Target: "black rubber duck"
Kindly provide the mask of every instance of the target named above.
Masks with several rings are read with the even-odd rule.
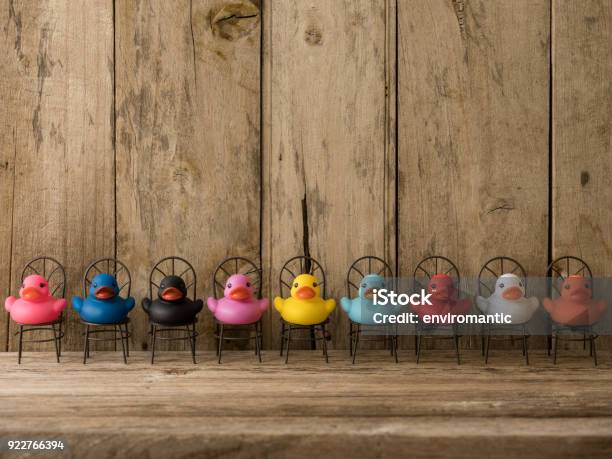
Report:
[[[158,298],[153,301],[149,298],[142,299],[142,306],[152,322],[170,325],[179,325],[191,323],[203,307],[203,301],[198,299],[194,301],[187,298],[187,291],[184,280],[178,276],[167,276],[161,281],[158,292]]]

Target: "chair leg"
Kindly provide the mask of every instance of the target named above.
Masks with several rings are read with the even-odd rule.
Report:
[[[554,337],[553,350],[553,362],[556,366],[557,361],[557,357],[558,341],[559,341],[558,337],[558,333],[555,333]]]
[[[311,350],[316,350],[316,346],[317,342],[316,337],[316,330],[314,326],[311,326],[310,329],[310,336],[311,346]]]
[[[416,363],[418,364],[420,360],[421,349],[422,345],[422,336],[423,335],[419,334],[417,335],[416,336]]]
[[[586,350],[586,345],[587,337],[586,332],[587,331],[583,332],[583,350]],[[589,338],[590,344],[591,342]],[[591,352],[592,354],[592,349]]]
[[[459,341],[459,337],[455,332],[454,336],[454,340],[456,356],[457,364],[460,365],[460,358]]]
[[[89,325],[86,325],[86,330],[84,336],[85,336],[84,341],[84,347],[83,364],[86,364],[87,359],[88,355],[89,337]]]
[[[595,341],[596,337],[592,334],[591,333],[590,337],[594,366],[596,366],[598,365],[596,348],[596,343]]]
[[[260,337],[259,332],[259,323],[255,323],[255,352],[258,357],[259,362],[261,363],[262,361],[260,345],[260,340],[259,342]]]
[[[219,353],[219,343],[218,339],[219,335],[219,323],[217,322],[215,322],[215,334],[217,338],[216,349],[216,354],[218,357]]]
[[[355,346],[352,357],[352,364],[355,364],[356,357],[358,350],[359,340],[361,332],[360,326],[358,323],[357,327],[356,334]]]
[[[186,334],[187,332],[186,338],[188,338],[190,346],[191,354],[193,363],[196,364],[195,349],[195,329],[192,334],[192,331],[189,326],[190,325],[186,325]],[[194,329],[195,328],[195,324],[193,324]]]
[[[399,363],[398,356],[398,336],[397,334],[392,337],[392,344],[394,348],[394,353],[395,363]]]
[[[196,349],[197,341],[196,326],[195,321],[192,325],[192,336],[190,340],[192,344],[192,359],[194,364],[196,364]]]
[[[284,345],[285,335],[285,325],[284,321],[282,322],[281,323],[281,330],[280,349],[280,356],[283,356]]]
[[[548,335],[550,336],[547,336],[547,354],[550,358],[551,355],[552,343],[552,335]]]
[[[22,353],[23,345],[23,325],[19,325],[19,335],[18,354],[18,364],[22,363],[21,362]]]
[[[481,332],[483,332],[483,334],[481,337],[481,353],[484,358],[485,354],[485,340],[484,329],[481,329]]]
[[[323,354],[324,354],[326,363],[329,363],[329,361],[327,349],[326,330],[325,324],[322,324],[321,327],[322,336]]]
[[[526,365],[529,365],[529,360],[528,337],[524,326],[523,328],[523,350],[525,358],[525,361]]]
[[[352,321],[349,320],[349,356],[352,356],[353,354],[353,325]]]
[[[485,364],[488,364],[489,353],[490,343],[490,331],[489,329],[488,333],[485,338]]]
[[[287,336],[285,340],[286,341],[285,358],[285,364],[289,363],[288,362],[290,346],[291,336],[291,324],[287,324]],[[283,323],[283,329],[285,328]]]
[[[218,356],[218,364],[222,364],[221,363],[222,356],[223,342],[224,324],[220,324],[219,329],[219,334],[218,347],[219,351]]]
[[[58,333],[59,339],[58,345],[59,349],[59,354],[61,358],[62,344],[62,333],[63,319],[63,315],[60,316],[59,325],[59,335]]]
[[[54,336],[54,342],[56,353],[56,359],[57,363],[60,363],[60,353],[59,349],[58,336],[56,332],[55,325],[56,324],[51,324],[52,329]]]
[[[415,334],[414,338],[414,342],[415,356],[418,352],[418,348],[419,344],[418,342],[419,338],[419,335],[417,334]]]
[[[127,357],[125,343],[123,337],[123,332],[121,329],[121,325],[115,325],[115,337],[117,333],[118,330],[120,333],[120,338],[122,350],[122,352],[124,364],[127,364]]]
[[[129,336],[128,323],[126,323],[124,324],[125,330],[125,336],[126,354],[128,358],[129,356]]]
[[[152,325],[151,336],[151,365],[155,364],[154,363],[155,352],[156,340],[157,327],[156,325]]]

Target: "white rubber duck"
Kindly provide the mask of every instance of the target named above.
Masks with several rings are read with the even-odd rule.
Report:
[[[524,285],[521,279],[514,274],[502,274],[496,281],[495,290],[491,296],[487,298],[476,296],[476,302],[478,307],[484,314],[493,315],[497,313],[501,313],[511,315],[511,324],[523,324],[529,321],[539,306],[539,301],[536,297],[526,298]]]

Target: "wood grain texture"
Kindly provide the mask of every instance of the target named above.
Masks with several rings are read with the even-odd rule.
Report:
[[[183,256],[197,268],[200,297],[213,293],[210,279],[216,264],[229,255],[245,256],[258,261],[259,256],[260,182],[259,126],[260,74],[260,16],[258,4],[245,0],[236,2],[195,0],[176,3],[161,1],[147,2],[129,1],[117,3],[117,235],[118,255],[132,269],[138,306],[132,316],[136,349],[147,348],[148,321],[140,306],[140,300],[148,290],[148,276],[155,262],[166,256]],[[212,348],[212,316],[206,308],[200,316],[201,346]]]
[[[386,88],[391,80],[393,59],[390,55],[394,26],[387,23],[394,16],[392,4],[357,1],[266,2],[264,47],[263,154],[264,207],[262,251],[269,289],[272,295],[277,295],[279,270],[288,258],[307,253],[320,261],[326,271],[328,296],[338,299],[345,294],[345,274],[353,260],[364,255],[376,255],[394,263],[394,152],[389,131],[391,104]],[[339,307],[332,316],[333,345],[343,347],[347,342],[348,320]],[[276,346],[279,334],[279,315],[275,310],[269,312],[266,327]]]
[[[612,173],[612,78],[612,2],[589,0],[581,2],[561,1],[554,0],[553,5],[552,27],[553,99],[552,111],[553,129],[552,145],[553,161],[552,178],[553,192],[552,215],[553,233],[552,248],[554,257],[573,255],[583,258],[591,267],[595,277],[612,275],[612,235],[609,230],[612,225],[612,189],[609,184]]]
[[[543,275],[546,266],[547,237],[548,91],[549,3],[545,1],[454,1],[437,0],[432,2],[399,2],[399,88],[398,93],[399,115],[399,255],[401,272],[409,276],[420,259],[427,255],[445,255],[456,262],[463,276],[475,276],[484,262],[493,256],[504,255],[519,259],[531,275]]]
[[[294,351],[291,363],[286,366],[274,351],[265,353],[263,364],[258,364],[252,352],[226,352],[223,366],[217,365],[213,352],[201,353],[198,365],[190,364],[188,353],[163,353],[153,367],[148,364],[148,353],[134,352],[127,366],[123,365],[118,353],[94,353],[88,366],[81,363],[81,353],[67,353],[59,366],[51,353],[30,353],[18,367],[15,353],[0,354],[0,436],[59,436],[68,442],[68,457],[114,457],[128,455],[163,457],[312,457],[313,450],[328,457],[397,457],[399,450],[412,456],[443,457],[476,457],[485,449],[487,457],[608,457],[612,452],[612,354],[601,354],[601,365],[595,369],[580,353],[565,355],[556,368],[543,352],[534,353],[532,367],[523,366],[520,356],[506,352],[485,368],[479,351],[466,352],[464,365],[456,367],[449,352],[432,353],[432,359],[417,366],[411,360],[393,364],[384,351],[364,351],[359,364],[351,365],[347,352],[332,351],[329,366],[310,352]]]
[[[12,235],[12,249],[9,260],[2,260],[11,267],[11,292],[15,293],[20,283],[20,275],[24,265],[29,259],[42,255],[54,257],[65,265],[68,278],[68,295],[80,293],[83,269],[94,257],[114,253],[113,97],[113,21],[111,1],[73,2],[58,1],[33,3],[9,2],[0,10],[0,22],[5,26],[2,41],[2,97],[4,105],[2,125],[2,138],[11,149],[1,155],[11,154],[8,169],[14,169]],[[72,347],[81,342],[80,329],[73,313],[69,310],[66,346]],[[11,335],[9,347],[16,349],[16,342]],[[30,345],[29,350],[45,347]]]

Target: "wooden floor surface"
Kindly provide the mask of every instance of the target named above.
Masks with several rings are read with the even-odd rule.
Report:
[[[351,365],[346,352],[333,351],[327,366],[319,352],[296,351],[286,366],[273,351],[267,351],[261,365],[249,351],[226,352],[223,365],[216,364],[213,353],[200,354],[197,366],[190,363],[187,352],[160,353],[155,366],[150,366],[147,353],[133,352],[128,365],[122,364],[119,352],[94,353],[88,364],[83,366],[80,353],[67,353],[58,365],[51,353],[25,353],[21,366],[16,365],[16,353],[0,353],[0,438],[61,437],[68,445],[65,457],[401,457],[411,455],[435,457],[502,457],[510,455],[557,457],[612,457],[612,354],[602,354],[597,369],[581,351],[564,352],[555,367],[543,351],[532,351],[532,366],[524,366],[520,352],[492,351],[489,366],[483,365],[479,351],[464,352],[462,366],[457,366],[450,351],[427,351],[417,367],[410,351],[404,351],[397,365],[382,351],[364,351],[356,365]]]

